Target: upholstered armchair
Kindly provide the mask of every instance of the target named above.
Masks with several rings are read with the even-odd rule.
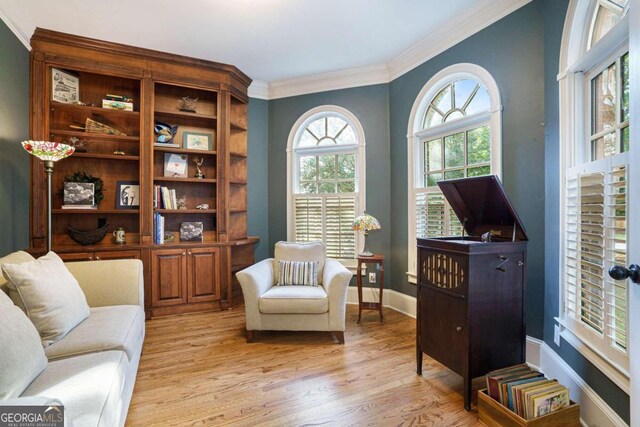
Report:
[[[331,331],[340,344],[344,344],[345,317],[347,289],[353,274],[338,261],[330,258],[326,258],[326,246],[321,242],[301,243],[279,242],[275,245],[274,258],[266,259],[237,273],[236,276],[242,288],[245,305],[247,342],[253,342],[254,331],[268,330],[277,331]],[[317,261],[317,276],[318,286],[301,286],[297,285],[283,286],[277,285],[285,282],[280,276],[280,261]]]

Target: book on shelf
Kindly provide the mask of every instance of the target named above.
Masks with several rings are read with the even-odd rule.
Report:
[[[489,372],[486,377],[488,395],[524,419],[530,420],[550,413],[569,406],[570,404],[569,389],[559,383],[554,379],[547,379],[542,373],[524,364]]]
[[[155,233],[154,239],[155,243],[160,244],[164,244],[164,233],[165,221],[164,216],[162,216],[157,211],[154,215],[154,235]]]
[[[97,205],[93,204],[94,205],[61,205],[61,209],[65,210],[84,209],[97,209]]]
[[[163,209],[170,210],[177,209],[178,206],[176,193],[175,189],[168,188],[163,186],[155,185],[154,188],[154,197],[153,197],[155,209]]]
[[[168,143],[156,142],[155,141],[154,146],[160,147],[175,148],[179,148],[180,146],[180,144],[174,143]]]

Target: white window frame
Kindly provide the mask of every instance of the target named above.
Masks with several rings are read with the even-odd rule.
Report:
[[[334,146],[325,146],[313,148],[304,148],[302,152],[306,155],[316,154],[317,155],[331,153],[331,154],[356,153],[356,216],[366,209],[366,146],[364,129],[355,115],[345,108],[334,105],[323,105],[311,109],[303,114],[294,124],[289,134],[287,148],[287,239],[291,241],[295,240],[295,219],[293,196],[297,190],[299,168],[298,167],[298,154],[296,150],[296,145],[306,127],[312,122],[320,118],[328,116],[338,116],[346,121],[355,131],[358,143],[354,145]],[[364,246],[363,232],[356,232],[356,254],[362,251]],[[357,265],[356,258],[338,260],[355,273]],[[333,195],[347,194],[353,193],[336,193]]]
[[[559,323],[562,337],[625,392],[630,394],[630,385],[628,364],[622,364],[610,357],[594,343],[593,336],[582,328],[576,328],[571,319],[566,317],[565,260],[567,247],[565,239],[566,233],[565,217],[566,213],[566,179],[568,169],[577,165],[578,160],[588,168],[591,151],[590,143],[591,99],[589,98],[591,78],[615,61],[616,55],[620,56],[629,49],[629,14],[622,17],[619,23],[589,49],[589,45],[594,21],[594,13],[600,0],[571,0],[567,12],[561,46],[559,73],[557,79],[559,83],[559,127],[560,149],[559,157],[560,213],[558,220],[560,224],[559,254],[558,261],[560,276],[559,313],[555,320]]]
[[[418,192],[426,190],[423,181],[422,168],[417,162],[423,162],[423,142],[429,140],[486,125],[490,125],[491,163],[491,173],[502,177],[502,107],[500,95],[497,84],[489,72],[476,64],[466,63],[450,65],[436,74],[425,84],[414,102],[409,119],[407,131],[408,209],[408,282],[417,284],[416,215],[415,197]],[[454,81],[461,79],[471,79],[479,82],[487,89],[490,100],[490,110],[488,111],[423,129],[423,119],[427,109],[434,96],[443,88]]]

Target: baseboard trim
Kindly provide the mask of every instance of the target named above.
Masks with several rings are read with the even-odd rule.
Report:
[[[526,347],[527,363],[532,367],[539,370],[549,377],[558,379],[559,382],[569,387],[571,392],[571,399],[581,404],[581,424],[585,426],[595,426],[602,427],[606,426],[621,427],[628,426],[620,417],[556,352],[543,341],[534,337],[526,336]],[[414,318],[416,317],[416,297],[406,295],[394,290],[383,290],[383,306]],[[367,302],[378,302],[378,289],[368,287],[363,289],[363,300]],[[357,287],[349,286],[347,294],[347,304],[358,304]]]
[[[608,426],[628,426],[624,421],[571,367],[569,364],[548,345],[541,341],[539,345],[540,363],[540,371],[544,373],[547,377],[555,378],[570,389],[571,399],[581,404],[581,410],[580,412],[582,425],[603,427]]]

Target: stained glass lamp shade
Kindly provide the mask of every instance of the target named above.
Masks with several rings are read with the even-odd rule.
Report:
[[[370,230],[377,230],[381,228],[379,221],[374,217],[370,215],[365,212],[354,220],[352,227],[353,230],[358,231],[363,231],[365,238],[364,250],[358,256],[373,256],[373,253],[367,249],[366,244],[366,237]]]
[[[51,194],[51,176],[53,172],[54,163],[71,155],[76,149],[69,145],[55,142],[43,141],[36,141],[28,140],[20,142],[24,149],[30,154],[44,161],[45,171],[47,175],[47,251],[51,251],[52,245],[52,228],[51,213],[52,209]]]

